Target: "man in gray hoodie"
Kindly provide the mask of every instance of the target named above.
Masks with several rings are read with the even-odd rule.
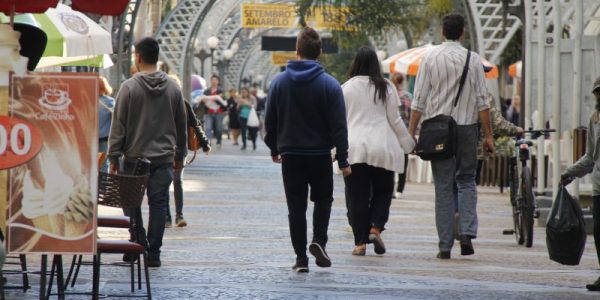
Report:
[[[596,110],[591,115],[587,132],[587,139],[586,143],[587,147],[585,155],[580,158],[576,163],[565,170],[561,177],[561,185],[567,185],[576,177],[582,177],[592,172],[592,179],[593,189],[592,193],[593,199],[592,207],[593,225],[593,230],[595,245],[598,259],[600,263],[600,150],[600,76],[594,83],[592,91],[596,99]],[[586,286],[589,291],[600,291],[600,276],[595,282]]]
[[[147,239],[148,267],[161,267],[160,254],[166,219],[166,208],[169,202],[169,187],[173,179],[173,171],[183,167],[184,155],[186,148],[186,117],[183,97],[179,86],[165,73],[157,70],[159,47],[155,39],[148,37],[137,42],[135,46],[135,64],[139,72],[122,84],[117,97],[109,139],[109,156],[111,173],[123,172],[130,173],[130,162],[143,158],[150,160],[149,177],[147,188],[148,203],[150,208]],[[119,171],[119,159],[123,160],[123,167]]]

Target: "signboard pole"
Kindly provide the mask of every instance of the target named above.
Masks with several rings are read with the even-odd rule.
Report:
[[[6,217],[7,203],[6,199],[8,199],[7,195],[8,183],[7,170],[0,170],[0,228],[6,237]],[[8,116],[8,87],[0,86],[0,116]]]

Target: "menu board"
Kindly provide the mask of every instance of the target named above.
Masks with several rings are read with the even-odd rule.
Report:
[[[15,76],[11,78],[8,116],[0,116],[0,169],[9,169],[7,244],[9,253],[20,254],[36,253],[65,254],[72,253],[93,254],[96,248],[96,221],[98,134],[98,77],[92,74],[72,73],[34,73],[23,76]]]

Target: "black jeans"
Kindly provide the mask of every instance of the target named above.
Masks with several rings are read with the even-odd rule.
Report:
[[[333,173],[331,157],[329,155],[317,156],[285,155],[282,158],[282,170],[284,187],[287,201],[290,232],[292,244],[297,257],[306,257],[307,241],[307,227],[306,214],[310,185],[310,200],[314,202],[313,221],[313,237],[312,242],[320,244],[324,249],[328,240],[327,233],[333,199]]]
[[[249,119],[240,117],[239,121],[240,123],[240,128],[242,139],[243,146],[246,147],[247,143],[247,132],[248,128],[247,123],[248,120]]]
[[[352,226],[356,245],[364,244],[369,242],[368,236],[371,227],[376,227],[383,231],[389,217],[389,213],[394,185],[394,172],[365,164],[351,164],[352,174],[345,178],[345,191],[347,206],[350,213]]]
[[[599,263],[600,265],[600,196],[593,196],[592,214],[593,216],[593,232],[596,250],[597,255]]]
[[[257,127],[248,127],[247,126],[248,130],[249,137],[252,143],[254,148],[256,148],[256,144],[258,133],[259,128]]]
[[[406,180],[406,175],[408,164],[408,154],[405,154],[404,157],[405,164],[404,167],[404,172],[398,174],[398,181],[397,192],[401,193],[405,192],[404,191]]]

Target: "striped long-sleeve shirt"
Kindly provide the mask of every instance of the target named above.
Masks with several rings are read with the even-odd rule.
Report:
[[[424,54],[416,77],[414,97],[411,109],[423,113],[426,119],[441,114],[452,115],[458,125],[471,125],[477,123],[479,118],[478,113],[490,108],[486,100],[487,90],[485,83],[484,74],[480,57],[476,52],[471,52],[468,74],[457,107],[453,108],[454,102],[459,88],[461,75],[466,62],[467,50],[457,42],[447,41],[433,48]]]

